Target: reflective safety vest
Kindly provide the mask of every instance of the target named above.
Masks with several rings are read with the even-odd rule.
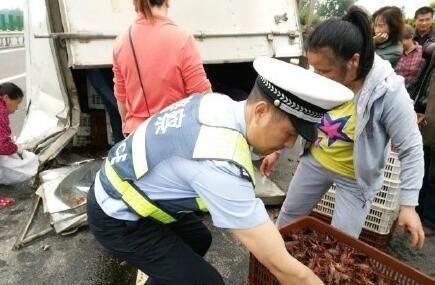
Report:
[[[249,146],[245,138],[239,131],[225,126],[223,118],[226,114],[226,110],[219,110],[217,102],[230,99],[224,95],[216,94],[205,95],[197,95],[186,98],[168,107],[156,114],[140,125],[136,131],[117,144],[110,150],[99,175],[102,186],[109,196],[116,199],[122,199],[127,206],[140,217],[148,217],[165,224],[177,221],[172,213],[196,211],[208,211],[205,203],[198,197],[155,202],[149,199],[145,193],[133,183],[146,175],[148,171],[162,161],[175,156],[195,160],[218,160],[232,162],[240,168],[242,177],[247,179],[254,184],[254,173]]]

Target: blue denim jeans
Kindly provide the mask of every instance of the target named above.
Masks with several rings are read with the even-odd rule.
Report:
[[[115,144],[120,141],[124,139],[122,132],[122,124],[116,101],[111,83],[110,83],[113,78],[112,74],[108,72],[109,70],[95,68],[93,69],[87,69],[87,77],[89,81],[98,94],[100,95],[106,110],[109,114],[112,131],[113,139]]]

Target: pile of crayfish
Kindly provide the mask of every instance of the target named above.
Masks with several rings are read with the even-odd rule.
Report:
[[[360,284],[369,285],[397,285],[399,284],[374,269],[370,264],[370,259],[366,254],[359,252],[344,244],[339,242],[333,237],[325,233],[317,232],[310,229],[304,229],[299,231],[290,233],[284,237],[286,247],[290,254],[304,264],[314,271],[325,284],[336,285],[345,285],[349,284],[356,285]]]

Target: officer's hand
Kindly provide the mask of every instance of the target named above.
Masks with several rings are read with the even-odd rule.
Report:
[[[260,167],[260,171],[261,175],[265,176],[269,176],[274,167],[275,164],[279,157],[279,152],[275,152],[271,154],[270,154],[264,158],[262,162]]]
[[[414,206],[401,206],[399,216],[399,225],[402,232],[408,232],[410,235],[410,245],[415,248],[418,249],[422,248],[424,244],[425,236],[422,225],[421,221],[416,211]]]

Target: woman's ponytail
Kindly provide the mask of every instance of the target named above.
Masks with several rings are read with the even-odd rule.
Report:
[[[373,34],[368,15],[360,8],[356,6],[351,6],[346,15],[342,19],[351,23],[358,28],[362,36],[363,43],[360,52],[359,50],[360,56],[358,71],[357,76],[358,79],[363,78],[366,76],[372,67],[374,61],[375,51],[375,46],[373,40]]]
[[[155,6],[160,7],[168,0],[134,0],[135,11],[139,13],[143,14],[146,19],[153,19],[153,15],[151,9]]]

